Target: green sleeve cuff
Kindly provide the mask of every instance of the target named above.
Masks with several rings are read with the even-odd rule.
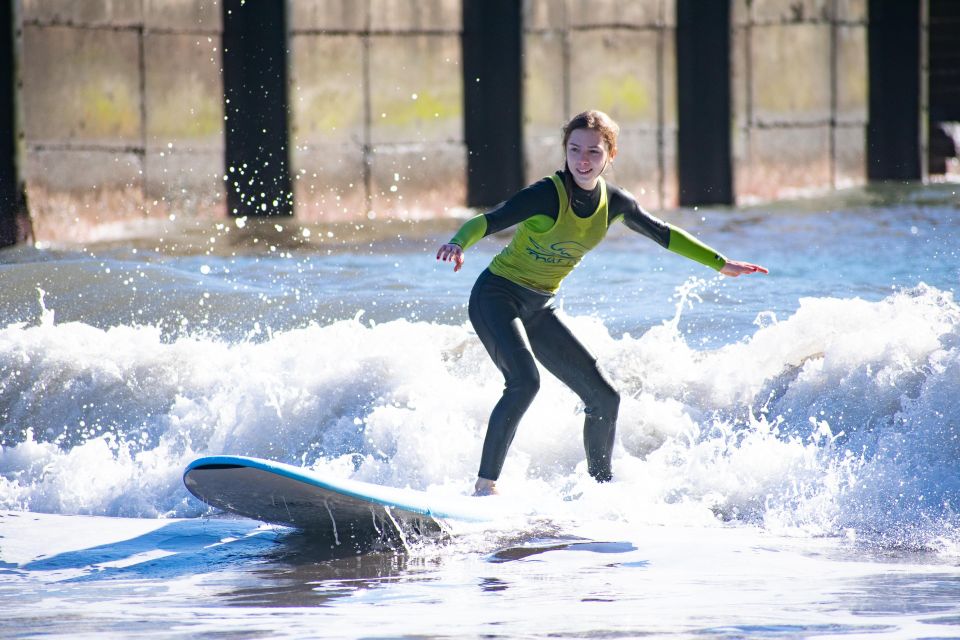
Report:
[[[487,225],[485,214],[480,214],[466,221],[449,242],[458,245],[465,250],[481,239],[486,235]]]
[[[685,231],[672,225],[668,225],[670,229],[669,243],[667,248],[671,251],[719,271],[727,262],[726,258]]]

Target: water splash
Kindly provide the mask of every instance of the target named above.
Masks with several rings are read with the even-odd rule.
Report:
[[[704,284],[690,281],[678,291],[677,315],[637,336],[614,337],[597,317],[568,317],[575,332],[595,350],[623,395],[613,484],[598,487],[587,477],[581,448],[582,406],[570,392],[549,375],[521,427],[504,470],[502,484],[556,505],[558,518],[573,503],[575,516],[639,523],[741,521],[796,535],[839,535],[888,546],[956,550],[960,523],[955,502],[960,483],[960,309],[950,293],[926,286],[900,291],[874,303],[856,299],[809,298],[787,319],[761,323],[747,339],[708,351],[690,347],[680,330],[683,311]],[[185,464],[197,454],[224,453],[265,457],[391,485],[465,493],[473,480],[488,413],[501,392],[501,380],[468,327],[402,320],[363,324],[361,317],[272,334],[259,342],[229,342],[202,335],[167,340],[155,326],[121,326],[101,330],[75,321],[56,325],[41,295],[41,323],[11,325],[0,331],[0,507],[44,512],[147,516],[200,514],[204,508],[186,495],[179,478]]]

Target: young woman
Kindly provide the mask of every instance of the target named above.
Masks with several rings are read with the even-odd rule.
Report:
[[[579,396],[585,405],[584,443],[589,474],[600,483],[612,479],[611,460],[620,397],[589,352],[559,319],[552,301],[562,281],[588,252],[603,239],[610,225],[618,220],[668,249],[732,277],[768,270],[758,265],[728,260],[684,231],[658,219],[644,210],[630,193],[604,181],[601,175],[617,154],[618,125],[602,111],[580,112],[563,129],[564,169],[529,186],[489,212],[468,220],[447,244],[441,245],[436,259],[453,262],[455,272],[464,264],[464,251],[485,236],[519,224],[510,244],[501,251],[477,279],[469,300],[469,316],[476,333],[505,378],[505,390],[490,416],[474,495],[496,494],[496,482],[520,420],[539,389],[540,379],[535,359]]]

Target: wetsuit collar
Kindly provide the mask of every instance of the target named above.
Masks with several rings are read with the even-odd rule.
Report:
[[[568,167],[565,167],[562,173],[562,177],[570,192],[568,194],[571,206],[574,212],[578,217],[587,218],[591,216],[597,209],[599,205],[601,196],[601,188],[599,179],[596,186],[591,190],[582,189],[575,181]]]

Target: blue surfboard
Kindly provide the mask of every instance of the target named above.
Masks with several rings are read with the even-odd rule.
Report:
[[[497,510],[494,500],[464,496],[440,496],[417,490],[390,487],[354,480],[338,478],[282,463],[249,457],[221,455],[198,458],[186,467],[183,478],[186,488],[195,496],[207,504],[230,513],[265,522],[292,527],[328,537],[334,544],[359,543],[376,539],[405,541],[409,535],[428,536],[444,533],[449,522],[486,522],[495,519]]]

